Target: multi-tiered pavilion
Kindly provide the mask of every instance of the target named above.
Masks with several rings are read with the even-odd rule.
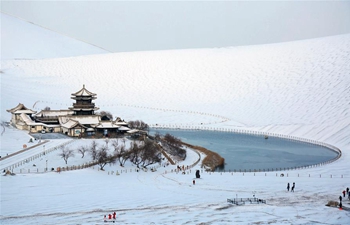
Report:
[[[106,137],[114,137],[126,132],[130,132],[130,130],[127,126],[127,123],[119,118],[115,120],[112,118],[106,118],[94,112],[100,109],[94,105],[96,104],[92,101],[97,99],[97,95],[87,90],[83,84],[83,88],[72,94],[72,98],[75,102],[72,107],[69,107],[68,110],[42,110],[38,113],[26,107],[21,103],[13,109],[6,110],[12,114],[11,123],[19,129],[28,130],[31,132],[52,132],[63,133],[70,136],[89,137],[87,136]]]
[[[94,115],[94,111],[96,111],[100,108],[94,106],[96,105],[92,102],[92,101],[96,99],[96,94],[89,91],[85,88],[85,85],[83,85],[83,88],[77,92],[72,94],[70,95],[72,95],[71,99],[73,99],[77,102],[75,103],[73,103],[73,107],[68,108],[73,111],[74,111],[74,115]]]

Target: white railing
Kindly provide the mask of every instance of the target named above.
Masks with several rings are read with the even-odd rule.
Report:
[[[13,170],[22,166],[23,165],[35,160],[44,156],[47,154],[48,154],[59,149],[63,146],[66,146],[76,140],[74,139],[71,140],[54,147],[49,148],[41,152],[29,157],[25,159],[23,159],[6,167],[2,168],[1,167],[1,171],[12,171],[13,173]],[[32,147],[29,148],[33,148],[33,145]]]
[[[164,125],[151,126],[152,129],[171,129],[194,130],[212,131],[221,132],[227,132],[243,134],[254,135],[258,135],[272,137],[276,137],[293,141],[306,143],[324,147],[338,154],[336,157],[330,160],[321,163],[313,164],[306,166],[295,167],[289,168],[277,168],[265,169],[266,172],[270,171],[274,171],[298,169],[302,169],[315,167],[320,166],[331,163],[339,159],[343,155],[340,149],[336,147],[329,144],[314,140],[287,135],[275,133],[268,132],[256,131],[241,129],[216,128],[199,126]],[[257,170],[253,170],[245,170],[245,172],[259,172]],[[241,172],[244,172],[242,169]]]

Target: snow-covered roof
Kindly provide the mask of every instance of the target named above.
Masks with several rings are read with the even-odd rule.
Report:
[[[122,126],[118,128],[118,130],[123,131],[127,131],[131,130],[131,129],[127,127]]]
[[[26,107],[21,103],[20,102],[17,106],[11,109],[7,110],[7,112],[18,114],[24,113],[29,114],[33,114],[37,112],[35,111],[34,111]]]
[[[82,126],[82,127],[86,128],[85,126],[80,123],[78,123],[80,122],[72,119],[68,119],[70,120],[66,121],[66,123],[61,123],[60,125],[65,128],[69,128],[67,129],[73,128],[78,125]]]
[[[66,128],[70,128],[74,127],[79,124],[79,122],[74,120],[69,120],[65,123],[61,124],[61,126]]]
[[[96,126],[96,128],[119,128],[120,126],[115,124],[111,121],[103,121],[103,122],[101,121],[99,125]]]
[[[37,117],[46,116],[52,117],[56,116],[73,115],[74,111],[68,110],[43,110],[34,115]]]
[[[77,116],[74,115],[70,116],[59,116],[59,119],[60,123],[65,123],[70,120],[74,120],[79,122],[80,124],[89,125],[98,125],[100,122],[100,116],[98,115],[81,115]]]
[[[21,119],[25,122],[24,123],[22,122],[18,122],[19,125],[23,125],[25,124],[31,126],[39,125],[48,127],[50,127],[43,123],[38,123],[32,120],[27,114],[23,113],[21,114],[20,115]]]
[[[132,130],[127,131],[127,133],[136,133],[140,131],[136,129],[132,129]]]
[[[60,125],[58,124],[50,124],[36,123],[42,125],[45,127],[52,128],[60,127]]]
[[[96,94],[89,91],[85,88],[85,85],[83,85],[83,88],[77,92],[72,94],[74,96],[96,96]]]
[[[124,126],[129,124],[126,122],[115,122],[116,125]]]
[[[69,120],[65,123],[61,124],[62,127],[67,128],[71,128],[79,124],[79,122],[74,120]]]
[[[26,123],[24,124],[30,125],[34,125],[35,123],[27,114],[23,113],[21,114],[20,115],[21,119]]]
[[[37,112],[29,109],[26,110],[18,110],[12,113],[17,114],[23,114],[21,113],[28,114],[33,114]]]

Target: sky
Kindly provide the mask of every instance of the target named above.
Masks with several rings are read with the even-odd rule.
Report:
[[[350,33],[350,1],[221,1],[217,2],[209,1],[182,1],[178,2],[168,1],[105,1],[101,2],[97,1],[1,1],[1,12],[19,17],[62,34],[99,46],[112,52],[199,48],[210,48],[247,45],[252,45],[281,42]]]

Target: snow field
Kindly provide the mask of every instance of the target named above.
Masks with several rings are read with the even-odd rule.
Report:
[[[17,175],[17,177],[6,177],[7,181],[4,183],[3,203],[9,202],[24,205],[16,210],[5,208],[2,212],[7,216],[2,218],[3,224],[11,224],[26,221],[26,224],[34,224],[38,222],[45,224],[53,220],[58,224],[78,224],[100,223],[104,214],[117,211],[117,222],[127,224],[146,224],[157,223],[168,224],[173,223],[182,224],[191,223],[198,224],[205,221],[212,224],[225,224],[232,223],[247,224],[259,222],[263,223],[290,224],[298,220],[298,224],[316,223],[345,224],[348,220],[349,212],[324,206],[329,199],[335,199],[339,196],[336,191],[329,193],[335,181],[337,187],[347,185],[346,179],[332,178],[287,177],[259,176],[223,173],[201,174],[201,178],[196,180],[196,184],[192,186],[195,171],[188,175],[172,173],[160,174],[160,170],[153,173],[143,171],[111,176],[104,172],[91,169],[82,170],[58,173],[51,173],[36,175]],[[257,205],[233,206],[226,202],[226,198],[243,197],[252,197],[254,193],[259,198],[267,200],[267,204]],[[287,182],[296,182],[296,189],[294,193],[285,191]],[[26,189],[25,198],[17,196]],[[34,209],[36,213],[28,213]],[[321,210],[322,214],[314,213]],[[7,188],[10,184],[14,188]]]

